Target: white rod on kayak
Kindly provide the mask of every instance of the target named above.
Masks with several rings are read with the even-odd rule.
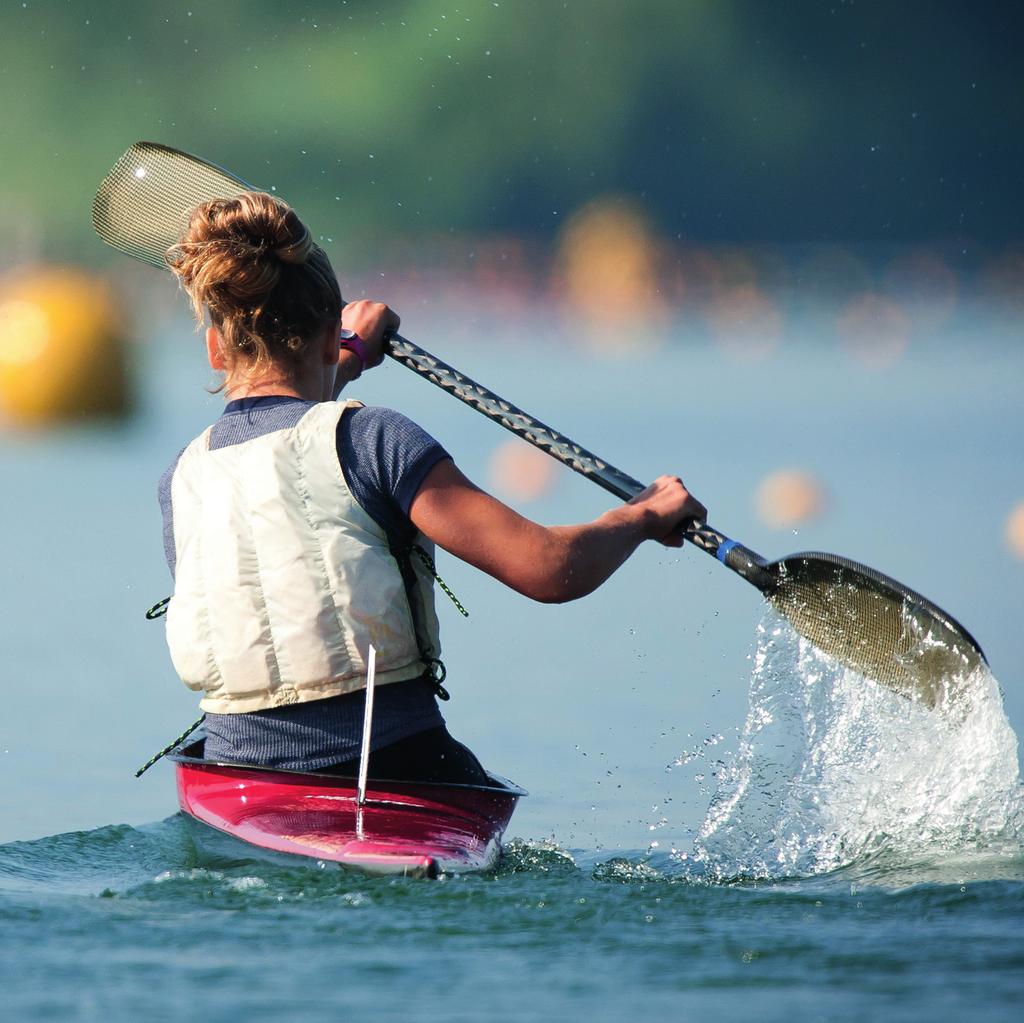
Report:
[[[376,652],[375,648],[371,643],[368,654],[367,683],[365,693],[365,706],[357,792],[357,803],[360,807],[364,804],[370,752],[375,678],[375,670]]]

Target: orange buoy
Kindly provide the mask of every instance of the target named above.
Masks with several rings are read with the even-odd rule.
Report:
[[[1024,501],[1020,501],[1011,511],[1006,521],[1005,534],[1007,545],[1012,553],[1019,558],[1024,559]]]
[[[499,446],[492,455],[489,464],[489,473],[492,487],[512,499],[525,502],[535,500],[547,494],[556,483],[556,464],[550,456],[519,439],[510,439]]]
[[[6,420],[21,426],[38,427],[64,422],[121,417],[131,410],[131,396],[123,321],[103,280],[72,268],[47,267],[15,273],[0,284],[0,412]]]
[[[824,509],[826,503],[825,488],[811,473],[798,469],[788,469],[773,473],[764,478],[757,489],[755,500],[758,515],[764,523],[774,528],[792,527],[816,518]]]

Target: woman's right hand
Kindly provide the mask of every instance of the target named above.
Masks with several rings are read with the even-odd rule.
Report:
[[[707,511],[703,504],[691,495],[679,477],[665,475],[659,477],[642,492],[628,502],[642,514],[642,526],[646,538],[655,540],[669,547],[681,547],[683,543],[684,527],[694,520],[704,521],[707,517]]]
[[[378,366],[383,361],[385,336],[397,330],[400,325],[400,317],[385,304],[369,300],[361,299],[346,304],[342,309],[341,327],[357,334],[365,346],[368,354],[366,369]]]

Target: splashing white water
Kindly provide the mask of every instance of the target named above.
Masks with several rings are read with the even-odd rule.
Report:
[[[751,683],[748,715],[736,753],[728,759],[690,857],[715,877],[775,877],[818,874],[864,860],[893,863],[978,854],[1020,856],[1024,843],[1024,803],[1017,761],[1017,739],[1005,716],[997,683],[984,667],[964,683],[956,700],[933,711],[870,681],[821,653],[772,610],[761,621]]]

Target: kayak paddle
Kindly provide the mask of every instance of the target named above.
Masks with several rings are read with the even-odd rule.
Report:
[[[684,537],[750,583],[808,640],[844,665],[932,709],[941,703],[944,692],[986,661],[979,645],[961,624],[922,595],[871,568],[832,554],[808,551],[771,562],[701,521],[685,525]],[[98,190],[92,209],[94,227],[104,242],[133,257],[166,270],[166,251],[177,242],[191,209],[211,199],[231,197],[255,188],[229,172],[195,156],[153,142],[137,142],[119,159]],[[645,490],[645,486],[396,333],[389,341],[387,355],[626,502]]]

